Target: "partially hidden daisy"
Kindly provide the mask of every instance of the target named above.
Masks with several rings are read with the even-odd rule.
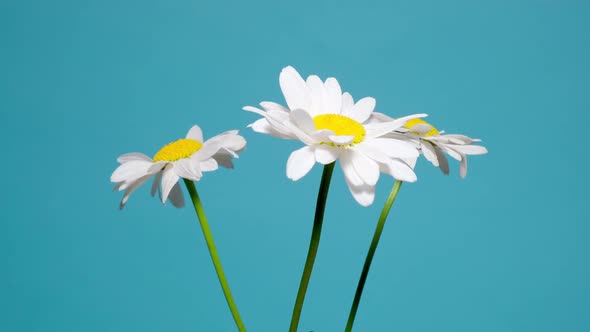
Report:
[[[467,155],[479,155],[488,153],[486,148],[482,146],[472,144],[482,141],[479,139],[474,139],[464,135],[454,134],[446,134],[442,131],[437,130],[433,125],[421,119],[410,119],[403,127],[396,130],[397,133],[393,133],[390,137],[398,137],[402,135],[407,138],[413,140],[418,145],[421,152],[427,160],[431,162],[435,167],[439,167],[445,175],[449,175],[449,165],[445,153],[460,162],[460,177],[465,178],[467,174]]]
[[[388,133],[403,126],[408,120],[426,116],[426,114],[417,114],[389,121],[379,121],[380,114],[373,112],[377,101],[371,97],[362,98],[355,103],[352,96],[347,92],[342,93],[340,85],[335,78],[329,78],[323,81],[316,75],[311,75],[305,81],[294,68],[289,66],[283,69],[279,78],[280,86],[288,107],[272,102],[265,101],[260,103],[261,109],[247,105],[244,110],[256,113],[264,117],[249,125],[254,131],[286,139],[300,140],[306,146],[292,152],[287,162],[286,176],[295,181],[306,175],[316,163],[327,165],[339,160],[348,188],[357,202],[365,207],[373,203],[375,192],[375,187],[381,172],[388,174],[399,180],[410,182],[417,181],[411,165],[404,160],[416,159],[420,155],[414,144],[403,139],[386,137]]]
[[[183,194],[178,182],[180,178],[196,181],[200,180],[204,172],[217,170],[218,165],[233,169],[232,157],[237,158],[237,154],[244,149],[246,142],[244,138],[238,134],[238,130],[228,131],[204,141],[201,128],[195,124],[189,131],[185,138],[170,143],[161,148],[152,158],[142,153],[130,153],[120,156],[117,160],[120,164],[111,176],[111,181],[116,183],[115,189],[120,191],[125,190],[120,206],[122,210],[132,192],[146,182],[150,178],[154,176],[154,180],[151,191],[153,197],[158,190],[163,204],[168,200],[176,207],[183,207],[185,202]]]

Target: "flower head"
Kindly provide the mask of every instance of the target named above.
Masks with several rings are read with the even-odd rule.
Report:
[[[465,178],[467,174],[467,155],[476,155],[485,154],[488,152],[485,147],[472,144],[482,140],[477,139],[473,139],[464,135],[452,134],[444,134],[444,131],[439,131],[431,124],[421,119],[410,119],[403,127],[396,130],[396,133],[391,134],[390,137],[398,137],[402,135],[411,139],[418,145],[421,152],[427,160],[431,162],[434,166],[439,167],[445,175],[449,175],[449,166],[445,153],[460,162],[460,177]]]
[[[404,160],[418,157],[419,153],[413,144],[403,139],[385,137],[388,133],[403,126],[410,119],[427,116],[423,113],[389,121],[380,121],[380,114],[373,112],[376,102],[374,98],[368,97],[361,99],[355,103],[352,96],[347,92],[342,93],[338,80],[331,78],[323,81],[317,76],[311,74],[305,81],[293,67],[285,67],[278,78],[288,107],[272,102],[260,102],[262,109],[246,106],[244,110],[256,113],[264,117],[250,125],[254,131],[282,138],[302,141],[306,146],[291,153],[287,163],[287,176],[295,181],[306,175],[316,162],[325,165],[339,160],[349,189],[356,201],[366,207],[374,201],[375,187],[381,172],[387,173],[400,180],[412,182],[417,180],[412,168]]]
[[[124,207],[131,193],[153,176],[155,176],[151,191],[152,196],[159,191],[162,204],[169,200],[176,207],[184,207],[184,198],[178,182],[180,178],[199,181],[202,176],[202,172],[213,171],[217,169],[219,165],[229,168],[233,168],[232,157],[238,158],[237,153],[243,150],[246,144],[245,139],[239,135],[237,130],[228,131],[203,142],[203,135],[199,126],[195,125],[189,131],[185,138],[175,141],[164,146],[151,158],[141,153],[130,153],[120,156],[117,160],[121,165],[111,174],[111,181],[116,183],[115,190],[126,190],[120,205],[120,209]]]

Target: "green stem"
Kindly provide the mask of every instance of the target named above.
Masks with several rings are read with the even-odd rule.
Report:
[[[297,296],[293,311],[289,332],[296,332],[298,327],[300,317],[305,297],[306,292],[311,275],[315,259],[319,244],[323,219],[324,215],[325,207],[331,179],[335,163],[332,163],[324,166],[323,172],[319,189],[311,238],[303,273],[301,279]]]
[[[366,258],[358,284],[346,327],[345,332],[350,332],[352,329],[357,311],[369,270],[383,230],[386,219],[401,187],[402,183],[401,181],[396,181],[389,195],[379,218],[377,226]]]
[[[237,327],[240,332],[244,332],[246,329],[241,319],[236,305],[234,301],[219,258],[214,242],[212,234],[201,202],[194,183],[190,180],[184,179],[187,188],[199,220],[214,266],[225,297]]]

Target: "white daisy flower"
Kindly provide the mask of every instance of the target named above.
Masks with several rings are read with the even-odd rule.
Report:
[[[411,119],[404,125],[405,126],[395,131],[399,132],[389,136],[398,138],[400,134],[414,139],[424,157],[435,166],[440,168],[445,175],[449,175],[449,166],[445,153],[460,162],[460,177],[465,178],[467,174],[467,155],[479,155],[488,153],[486,147],[471,144],[482,141],[479,139],[473,139],[464,135],[452,134],[444,134],[444,131],[439,131],[431,124],[421,119]]]
[[[130,153],[120,156],[117,160],[121,165],[111,174],[111,181],[116,183],[115,190],[126,190],[120,205],[120,209],[124,207],[131,193],[153,176],[155,176],[151,191],[153,197],[158,190],[162,203],[165,203],[168,198],[175,207],[184,207],[184,198],[178,182],[180,178],[199,181],[202,176],[202,172],[213,171],[217,169],[219,165],[229,168],[233,168],[232,157],[238,158],[237,153],[243,150],[246,144],[245,139],[239,135],[237,130],[228,131],[203,142],[203,134],[199,126],[195,125],[189,131],[186,138],[167,144],[154,155],[153,159],[141,153]]]
[[[295,181],[306,175],[312,168],[316,162],[325,165],[339,160],[349,189],[356,201],[364,207],[373,203],[375,192],[375,186],[382,171],[399,180],[413,182],[417,179],[412,167],[403,160],[418,157],[419,153],[413,144],[402,139],[384,137],[386,134],[401,127],[410,119],[426,116],[426,114],[417,114],[386,122],[380,122],[378,113],[373,113],[376,102],[372,97],[363,98],[355,103],[352,96],[347,92],[343,93],[337,79],[329,78],[324,82],[316,75],[311,75],[305,81],[294,68],[289,66],[282,70],[279,80],[288,108],[272,102],[260,102],[262,109],[247,106],[243,109],[265,117],[249,125],[254,131],[282,138],[302,141],[306,146],[293,152],[288,159],[286,172],[288,177]]]

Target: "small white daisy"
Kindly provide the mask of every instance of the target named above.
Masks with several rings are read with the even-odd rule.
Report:
[[[445,153],[460,162],[460,177],[465,178],[467,174],[467,155],[479,155],[488,153],[486,147],[471,144],[482,141],[478,139],[473,139],[464,135],[452,134],[444,134],[444,131],[439,131],[431,124],[421,119],[410,119],[403,127],[396,130],[396,132],[389,137],[399,137],[399,135],[403,135],[414,140],[419,147],[421,152],[427,160],[431,162],[434,166],[439,167],[445,175],[449,175],[449,166]]]
[[[180,178],[199,181],[203,172],[216,170],[219,164],[227,168],[233,168],[232,157],[238,158],[237,153],[243,150],[246,144],[245,139],[239,135],[237,130],[228,131],[203,142],[203,135],[199,126],[195,125],[189,131],[186,138],[167,144],[154,155],[153,159],[141,153],[130,153],[120,156],[117,160],[121,165],[111,174],[111,181],[116,183],[115,190],[126,190],[120,205],[120,209],[124,207],[131,193],[153,176],[155,176],[151,191],[153,197],[158,190],[162,203],[165,203],[168,198],[175,207],[184,207],[184,198],[178,182]]]
[[[295,182],[307,174],[316,162],[325,165],[339,160],[349,189],[356,201],[364,207],[373,203],[375,192],[375,186],[382,171],[399,180],[413,182],[417,179],[413,169],[403,159],[417,158],[419,153],[414,144],[403,139],[385,137],[386,134],[401,127],[410,119],[426,116],[425,114],[417,114],[386,122],[379,120],[380,114],[373,112],[376,102],[372,97],[363,98],[355,103],[352,96],[347,92],[343,93],[337,79],[329,78],[324,82],[316,75],[311,75],[305,81],[294,68],[289,66],[282,70],[279,80],[288,108],[272,102],[260,102],[262,109],[247,106],[243,109],[265,117],[249,125],[255,131],[286,139],[301,140],[306,146],[292,153],[287,162],[287,176]]]

